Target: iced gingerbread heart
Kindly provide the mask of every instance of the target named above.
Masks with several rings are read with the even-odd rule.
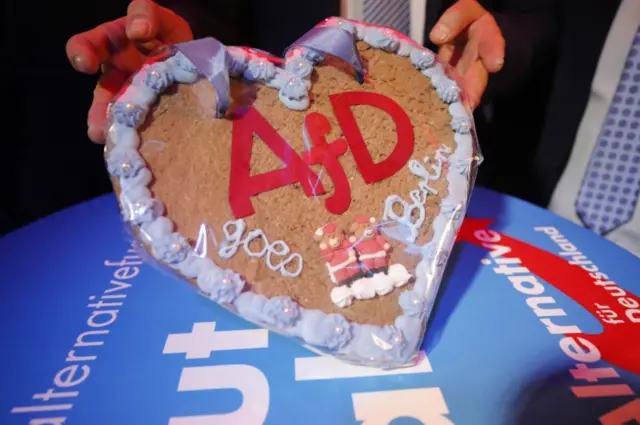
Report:
[[[248,320],[285,335],[299,338],[310,348],[353,363],[389,368],[410,365],[416,361],[425,327],[450,250],[463,217],[479,159],[469,113],[463,105],[460,88],[436,60],[433,53],[391,29],[331,17],[295,42],[282,60],[251,48],[227,47],[210,38],[177,45],[142,68],[111,106],[106,160],[126,220],[131,224],[140,243],[161,264],[172,268],[199,288],[203,294]]]

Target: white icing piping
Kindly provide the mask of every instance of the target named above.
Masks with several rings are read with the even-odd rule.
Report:
[[[426,204],[427,198],[430,194],[437,195],[437,191],[429,186],[430,182],[440,180],[443,167],[446,158],[443,153],[448,153],[449,149],[444,145],[437,150],[435,159],[436,163],[433,167],[435,172],[430,174],[418,160],[410,160],[408,164],[409,170],[415,175],[423,179],[419,184],[419,189],[410,191],[409,196],[412,202],[411,205],[400,196],[396,194],[391,195],[386,198],[383,216],[383,223],[396,223],[400,226],[386,226],[382,228],[383,233],[391,238],[407,244],[411,244],[415,243],[426,216]],[[399,205],[402,209],[402,214],[398,215],[394,210],[394,207]],[[425,157],[423,162],[427,162],[429,158]],[[415,215],[417,211],[417,218]]]
[[[284,241],[280,240],[270,243],[267,237],[261,229],[250,231],[244,239],[242,238],[246,230],[246,222],[242,219],[226,222],[223,227],[224,238],[218,251],[220,257],[226,259],[232,258],[241,246],[248,257],[261,258],[266,255],[266,264],[269,269],[280,274],[285,277],[296,277],[300,275],[303,269],[303,261],[302,256],[298,253],[290,254],[290,248]],[[250,245],[253,241],[262,245],[262,249],[255,251],[251,249]],[[272,259],[273,255],[281,257],[288,257],[274,265]],[[295,271],[291,272],[286,267],[292,263],[296,265]]]
[[[455,82],[447,77],[442,66],[432,61],[433,53],[419,46],[393,31],[351,21],[342,21],[352,24],[357,38],[411,59],[413,64],[426,76],[430,78],[438,95],[449,105],[456,148],[448,159],[453,169],[447,174],[448,196],[443,200],[440,213],[433,222],[433,241],[422,253],[423,257],[416,269],[416,281],[412,290],[402,293],[399,301],[405,313],[397,318],[395,326],[351,325],[342,316],[301,308],[286,297],[265,298],[251,292],[240,293],[244,285],[236,274],[221,269],[208,258],[200,258],[190,247],[185,238],[173,231],[173,222],[162,215],[164,211],[160,202],[152,198],[147,186],[151,180],[151,174],[137,151],[140,139],[135,128],[140,125],[157,95],[173,83],[192,83],[198,80],[198,72],[186,58],[178,53],[163,62],[147,65],[136,75],[132,84],[108,110],[112,121],[107,138],[114,146],[107,156],[108,171],[118,178],[122,190],[120,201],[129,221],[139,226],[142,239],[149,245],[154,256],[190,278],[198,277],[198,284],[216,301],[234,305],[237,313],[246,319],[281,333],[302,338],[305,342],[338,353],[342,359],[371,366],[394,367],[409,361],[408,355],[415,353],[423,335],[423,318],[429,314],[449,252],[453,246],[469,193],[469,173],[474,162],[479,161],[471,132],[472,120],[459,99],[460,91]],[[310,63],[317,63],[322,57],[315,52],[298,49],[288,56],[284,70],[275,66],[275,75],[270,75],[270,67],[246,49],[231,48],[233,57],[238,59],[242,75],[251,64],[261,82],[280,90],[280,98],[288,108],[299,110],[308,106],[309,78],[296,76],[293,71],[306,69],[303,61],[293,61],[300,58]],[[423,185],[412,199],[422,198],[430,190]],[[388,350],[380,351],[380,344],[371,345],[372,337],[387,346]],[[306,89],[302,97],[299,82],[301,77]],[[283,247],[273,252],[285,252]],[[267,310],[259,312],[262,304]]]

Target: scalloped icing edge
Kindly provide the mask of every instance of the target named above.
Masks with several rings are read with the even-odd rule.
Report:
[[[373,47],[410,58],[418,70],[432,81],[440,98],[449,105],[456,149],[447,157],[455,172],[447,172],[448,196],[441,200],[441,209],[433,224],[434,235],[416,268],[414,288],[400,294],[399,303],[404,313],[397,317],[394,325],[380,326],[348,322],[342,315],[303,308],[286,296],[268,298],[251,291],[243,291],[245,283],[235,272],[223,269],[208,257],[203,258],[197,255],[182,235],[174,231],[174,225],[164,214],[162,203],[152,197],[148,186],[152,179],[151,172],[138,152],[140,137],[136,129],[144,121],[148,109],[162,92],[173,83],[195,83],[199,78],[198,71],[179,51],[151,65],[146,65],[133,77],[132,82],[109,108],[110,124],[107,137],[113,147],[106,155],[109,172],[120,184],[120,205],[126,221],[138,230],[138,235],[157,261],[172,268],[188,279],[196,279],[202,294],[250,322],[275,332],[302,340],[304,346],[318,354],[329,354],[346,362],[381,368],[411,367],[419,358],[418,353],[448,257],[463,219],[472,186],[471,167],[482,159],[476,154],[471,117],[459,99],[461,90],[445,74],[443,67],[432,52],[391,29],[338,18],[329,18],[324,24],[342,26]],[[275,67],[275,74],[255,72],[251,75],[247,70],[252,66],[259,71],[270,56],[249,48],[229,47],[229,51],[235,63],[228,65],[243,68],[229,69],[230,75],[241,75],[280,90],[280,98],[290,108],[296,110],[305,109],[309,99],[289,99],[283,91],[284,84],[294,78],[303,79],[307,92],[311,88],[304,60],[311,68],[323,59],[322,54],[297,47],[286,56],[285,69]],[[438,90],[438,81],[445,83],[446,88],[455,88],[453,97],[450,90]],[[291,72],[302,69],[303,73]]]

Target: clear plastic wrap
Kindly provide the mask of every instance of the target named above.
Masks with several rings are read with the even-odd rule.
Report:
[[[150,261],[192,283],[205,296],[251,322],[300,341],[311,350],[352,363],[382,368],[406,367],[415,364],[448,257],[461,224],[481,159],[470,111],[455,76],[430,51],[391,29],[331,17],[294,42],[281,59],[251,48],[227,47],[210,38],[173,46],[143,66],[111,104],[105,158],[124,217]]]

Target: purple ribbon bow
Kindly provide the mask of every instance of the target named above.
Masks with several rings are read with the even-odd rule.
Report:
[[[363,63],[357,48],[355,37],[351,32],[341,27],[322,26],[313,28],[286,49],[285,54],[291,49],[297,47],[301,47],[329,54],[339,58],[350,64],[354,69],[356,73],[356,79],[361,85],[364,81],[364,77],[365,73]]]
[[[231,103],[229,75],[227,65],[229,58],[227,49],[224,45],[214,38],[209,37],[178,44],[174,47],[185,56],[198,70],[203,75],[210,81],[214,88],[216,100],[216,114],[218,118],[224,117]]]

